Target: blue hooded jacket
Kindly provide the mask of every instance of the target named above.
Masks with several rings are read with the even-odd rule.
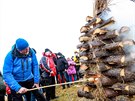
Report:
[[[23,82],[30,79],[34,78],[34,83],[39,83],[39,68],[37,59],[34,51],[31,48],[28,55],[22,55],[18,52],[16,48],[15,48],[9,52],[6,57],[4,61],[3,72],[3,78],[4,80],[11,89],[16,91],[17,93],[21,87],[18,82]]]

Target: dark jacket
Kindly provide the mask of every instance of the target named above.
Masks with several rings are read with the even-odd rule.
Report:
[[[3,93],[4,92],[5,94],[6,90],[6,87],[4,83],[3,78],[1,72],[0,73],[0,96],[2,92]]]
[[[57,68],[58,72],[63,71],[66,69],[68,69],[68,63],[66,59],[64,58],[66,57],[62,57],[62,56],[58,58],[57,59]]]

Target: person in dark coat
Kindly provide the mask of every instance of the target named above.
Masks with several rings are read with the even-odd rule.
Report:
[[[68,64],[67,60],[66,60],[64,55],[60,52],[58,52],[57,55],[57,70],[59,74],[61,79],[61,83],[62,83],[66,82],[64,81],[69,82],[69,77],[67,73],[68,65]],[[62,85],[63,89],[65,89],[65,85]],[[68,87],[70,87],[68,83],[67,86]]]
[[[2,73],[0,71],[0,101],[5,101],[4,97],[6,93],[6,87],[3,80]]]

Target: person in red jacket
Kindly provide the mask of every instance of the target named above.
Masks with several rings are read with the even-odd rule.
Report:
[[[52,51],[50,49],[46,48],[44,53],[43,54],[43,55],[40,61],[41,77],[42,78],[41,85],[44,86],[51,85],[55,84],[56,70],[56,66],[54,62],[54,58],[52,54]],[[46,97],[47,101],[50,101],[50,99],[54,99],[58,97],[55,95],[55,86],[54,86],[52,87],[45,88],[46,93]]]

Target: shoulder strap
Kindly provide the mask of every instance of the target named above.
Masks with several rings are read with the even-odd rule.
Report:
[[[14,61],[16,57],[15,58],[15,53],[16,47],[15,44],[12,48],[12,57],[13,61]]]

